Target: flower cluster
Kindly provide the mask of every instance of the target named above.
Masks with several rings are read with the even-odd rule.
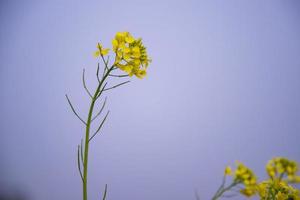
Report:
[[[266,168],[268,174],[270,179],[262,182],[258,184],[257,188],[260,199],[273,200],[273,199],[280,200],[300,200],[300,191],[293,187],[288,183],[300,183],[300,176],[297,175],[298,170],[298,166],[297,162],[281,157],[275,157],[267,163]]]
[[[146,48],[143,44],[141,38],[136,39],[128,32],[117,32],[114,39],[112,41],[113,50],[115,54],[115,60],[113,66],[118,68],[125,72],[130,76],[134,75],[139,78],[145,77],[147,68],[151,60],[147,54]],[[96,57],[108,55],[109,49],[103,48],[101,44],[98,43],[97,48],[98,49],[94,54]]]
[[[269,179],[271,180],[264,181],[258,184],[257,189],[259,196],[261,200],[274,200],[272,199],[281,200],[300,200],[299,191],[290,185],[289,186],[286,182],[277,180],[273,180]]]
[[[241,193],[247,196],[251,196],[255,194],[256,192],[256,188],[257,180],[255,174],[247,167],[243,164],[239,162],[237,162],[237,167],[234,173],[233,174],[230,167],[226,167],[225,170],[225,175],[234,175],[234,183],[239,184],[241,184],[240,183],[244,185],[244,188],[240,190]]]
[[[300,183],[300,176],[297,175],[298,170],[298,166],[297,162],[281,157],[276,157],[269,161],[266,166],[267,172],[270,178],[267,180],[258,183],[255,174],[247,167],[243,164],[237,161],[237,166],[235,171],[233,172],[229,166],[225,168],[224,173],[225,177],[233,175],[233,182],[227,187],[222,187],[216,194],[213,199],[214,200],[222,196],[223,193],[230,191],[236,186],[243,183],[244,187],[240,191],[240,193],[248,197],[252,196],[257,194],[261,200],[300,200],[300,191],[292,186],[291,183]],[[225,184],[225,180],[223,184]]]
[[[118,32],[113,40],[112,39],[113,50],[116,54],[115,65],[122,70],[126,72],[130,76],[134,75],[138,77],[139,78],[143,78],[146,74],[146,70],[148,66],[151,61],[148,57],[146,49],[144,45],[143,44],[141,39],[135,39],[130,33],[126,32]]]
[[[300,176],[297,176],[298,168],[297,163],[294,161],[292,161],[282,157],[277,157],[275,158],[274,158],[267,163],[266,168],[267,172],[271,179],[281,179],[287,176],[287,180],[286,181],[295,183],[300,182]]]

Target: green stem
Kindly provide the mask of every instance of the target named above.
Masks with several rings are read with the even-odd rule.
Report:
[[[113,66],[110,68],[109,68],[101,80],[92,98],[89,110],[88,117],[86,124],[85,146],[84,149],[84,154],[83,171],[84,169],[83,176],[83,200],[87,200],[87,182],[88,168],[88,164],[89,146],[90,129],[91,121],[92,117],[95,103],[100,92],[101,92],[101,88],[105,80],[108,76],[111,71],[112,71],[113,67]]]
[[[224,188],[221,187],[213,197],[212,200],[216,200],[224,194],[224,193],[240,183],[241,182],[238,182],[234,181],[233,183],[228,186]]]

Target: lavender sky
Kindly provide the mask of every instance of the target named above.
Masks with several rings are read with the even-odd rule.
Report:
[[[162,1],[121,0],[117,1],[1,1],[0,6],[0,92],[1,97],[0,112],[0,193],[18,193],[32,200],[80,200],[82,196],[80,179],[77,170],[76,149],[84,133],[84,128],[70,110],[64,97],[67,92],[79,112],[86,119],[89,100],[82,86],[81,77],[82,69],[86,68],[88,86],[93,90],[96,85],[95,73],[97,61],[92,55],[98,41],[105,46],[111,46],[111,40],[117,31],[129,31],[136,37],[142,37],[153,61],[148,70],[148,76],[142,80],[133,78],[130,84],[107,93],[108,101],[107,105],[111,112],[102,132],[90,145],[89,192],[91,200],[99,199],[105,183],[108,183],[108,200],[183,200],[194,199],[194,191],[198,190],[201,199],[209,199],[220,183],[224,167],[239,160],[254,170],[261,179],[266,178],[264,164],[274,156],[285,156],[300,162],[300,55],[300,2],[296,0],[203,1],[195,0],[176,1],[172,0]]]

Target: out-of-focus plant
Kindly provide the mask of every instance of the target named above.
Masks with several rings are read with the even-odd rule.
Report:
[[[100,67],[99,62],[97,68],[96,75],[98,83],[94,93],[91,93],[86,84],[85,79],[85,71],[83,68],[82,80],[83,86],[91,100],[87,119],[86,121],[81,118],[74,108],[68,96],[66,95],[67,100],[73,112],[84,125],[85,127],[84,141],[82,138],[80,145],[78,145],[77,154],[77,161],[79,173],[82,181],[83,195],[83,200],[88,200],[88,194],[87,188],[88,184],[88,169],[89,147],[91,141],[99,132],[103,126],[110,111],[107,111],[96,130],[91,135],[91,124],[103,113],[106,103],[106,98],[103,98],[104,93],[110,90],[130,82],[129,80],[120,83],[112,86],[108,86],[109,78],[121,78],[130,77],[134,75],[139,78],[145,77],[147,68],[151,61],[148,56],[145,46],[143,44],[141,39],[136,39],[128,32],[118,32],[112,41],[114,60],[110,65],[108,53],[110,49],[103,47],[99,42],[97,45],[97,50],[94,54],[95,57],[99,57],[103,64],[103,73],[99,74]],[[99,111],[95,115],[94,112],[95,102],[102,100],[102,105]],[[122,70],[126,74],[115,74],[114,71],[118,69]],[[107,186],[106,184],[102,199],[105,200],[107,192]]]
[[[256,177],[252,170],[247,167],[243,164],[237,161],[237,168],[233,171],[229,165],[225,168],[223,180],[221,185],[216,192],[212,199],[213,200],[219,199],[223,197],[232,197],[241,194],[247,197],[258,196],[262,200],[300,200],[300,189],[295,188],[295,184],[300,183],[300,178],[297,174],[299,168],[297,162],[281,157],[277,157],[272,159],[267,163],[266,168],[269,178],[261,182],[258,182]],[[231,177],[231,183],[226,185],[226,178]]]

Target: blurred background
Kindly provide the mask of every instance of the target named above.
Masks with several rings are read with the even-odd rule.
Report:
[[[143,81],[133,77],[131,83],[107,93],[108,100],[107,107],[111,112],[101,134],[94,139],[90,147],[89,172],[89,199],[100,199],[106,183],[108,184],[108,200],[128,199],[159,200],[171,200],[194,199],[196,189],[201,199],[209,199],[220,185],[225,165],[233,165],[236,160],[244,162],[262,179],[266,178],[265,163],[274,156],[285,156],[300,162],[300,55],[300,2],[296,0],[207,1],[191,0],[182,1],[138,0],[112,1],[1,1],[0,6],[0,102],[0,193],[2,199],[50,200],[57,199],[82,199],[81,182],[77,169],[76,149],[84,133],[84,127],[69,108],[65,96],[66,92],[79,113],[86,119],[89,100],[82,86],[81,75],[85,67],[88,87],[94,91],[97,81],[95,75],[98,60],[92,57],[98,41],[106,47],[111,47],[111,40],[117,31],[129,31],[136,37],[142,37],[153,61],[148,69],[148,75]]]

